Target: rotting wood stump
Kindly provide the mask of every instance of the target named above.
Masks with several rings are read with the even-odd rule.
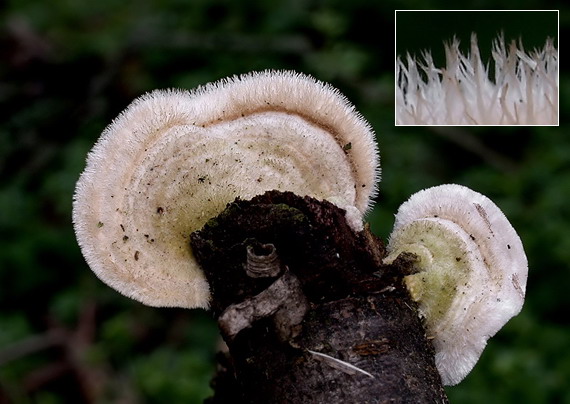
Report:
[[[434,363],[434,353],[417,313],[416,303],[411,300],[401,278],[413,268],[404,255],[389,266],[381,265],[385,246],[368,229],[355,233],[346,223],[343,210],[327,202],[275,191],[270,191],[249,201],[238,200],[228,205],[227,209],[191,237],[192,249],[206,276],[211,289],[211,307],[229,349],[229,356],[220,358],[220,370],[213,382],[215,394],[210,403],[240,402],[249,403],[439,403],[448,402]]]

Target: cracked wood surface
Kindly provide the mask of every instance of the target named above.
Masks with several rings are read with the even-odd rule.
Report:
[[[416,305],[410,298],[402,282],[402,276],[411,272],[411,260],[402,259],[383,267],[384,245],[366,229],[356,235],[345,222],[343,211],[330,203],[273,190],[250,201],[236,201],[192,237],[192,248],[208,279],[212,295],[211,308],[218,321],[229,350],[229,356],[220,358],[220,370],[213,382],[215,394],[210,403],[383,403],[446,403],[447,399],[434,363],[434,353],[417,313]],[[282,269],[268,276],[252,277],[247,272],[248,251],[267,244],[274,246]]]

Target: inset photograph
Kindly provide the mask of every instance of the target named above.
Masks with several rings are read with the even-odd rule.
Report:
[[[558,58],[559,10],[518,11],[470,10],[461,11],[453,10],[428,11],[424,10],[395,10],[395,122],[396,126],[445,126],[494,126],[498,125],[557,126],[559,122],[559,93]]]

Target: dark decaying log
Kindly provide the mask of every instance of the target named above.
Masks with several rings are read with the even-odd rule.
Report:
[[[367,228],[356,234],[345,222],[344,211],[327,202],[271,191],[250,201],[238,200],[191,237],[194,254],[204,271],[211,288],[212,308],[230,352],[229,357],[221,358],[222,369],[214,381],[215,396],[209,402],[280,403],[439,403],[447,401],[434,361],[433,349],[426,337],[414,303],[409,297],[402,283],[402,276],[410,271],[412,261],[403,257],[390,266],[383,266],[384,246]]]

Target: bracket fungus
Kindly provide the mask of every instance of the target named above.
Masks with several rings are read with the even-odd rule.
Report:
[[[208,307],[209,297],[208,284],[193,257],[188,236],[222,211],[229,202],[239,198],[246,199],[273,189],[329,200],[347,211],[347,219],[354,228],[362,227],[362,218],[375,194],[379,174],[377,146],[370,126],[338,90],[310,77],[296,73],[265,71],[222,80],[191,91],[172,90],[151,92],[137,99],[107,127],[88,156],[86,167],[76,186],[73,209],[73,218],[77,239],[88,264],[101,280],[125,295],[151,306]]]
[[[415,254],[417,272],[403,278],[413,299],[419,302],[420,314],[424,317],[428,337],[432,337],[436,355],[436,365],[445,385],[456,385],[471,371],[480,356],[488,340],[511,318],[520,312],[524,300],[528,269],[526,256],[520,238],[499,208],[488,198],[466,187],[454,184],[447,184],[423,190],[413,195],[399,208],[387,249],[389,254],[385,259],[385,263],[391,263],[403,252]]]

